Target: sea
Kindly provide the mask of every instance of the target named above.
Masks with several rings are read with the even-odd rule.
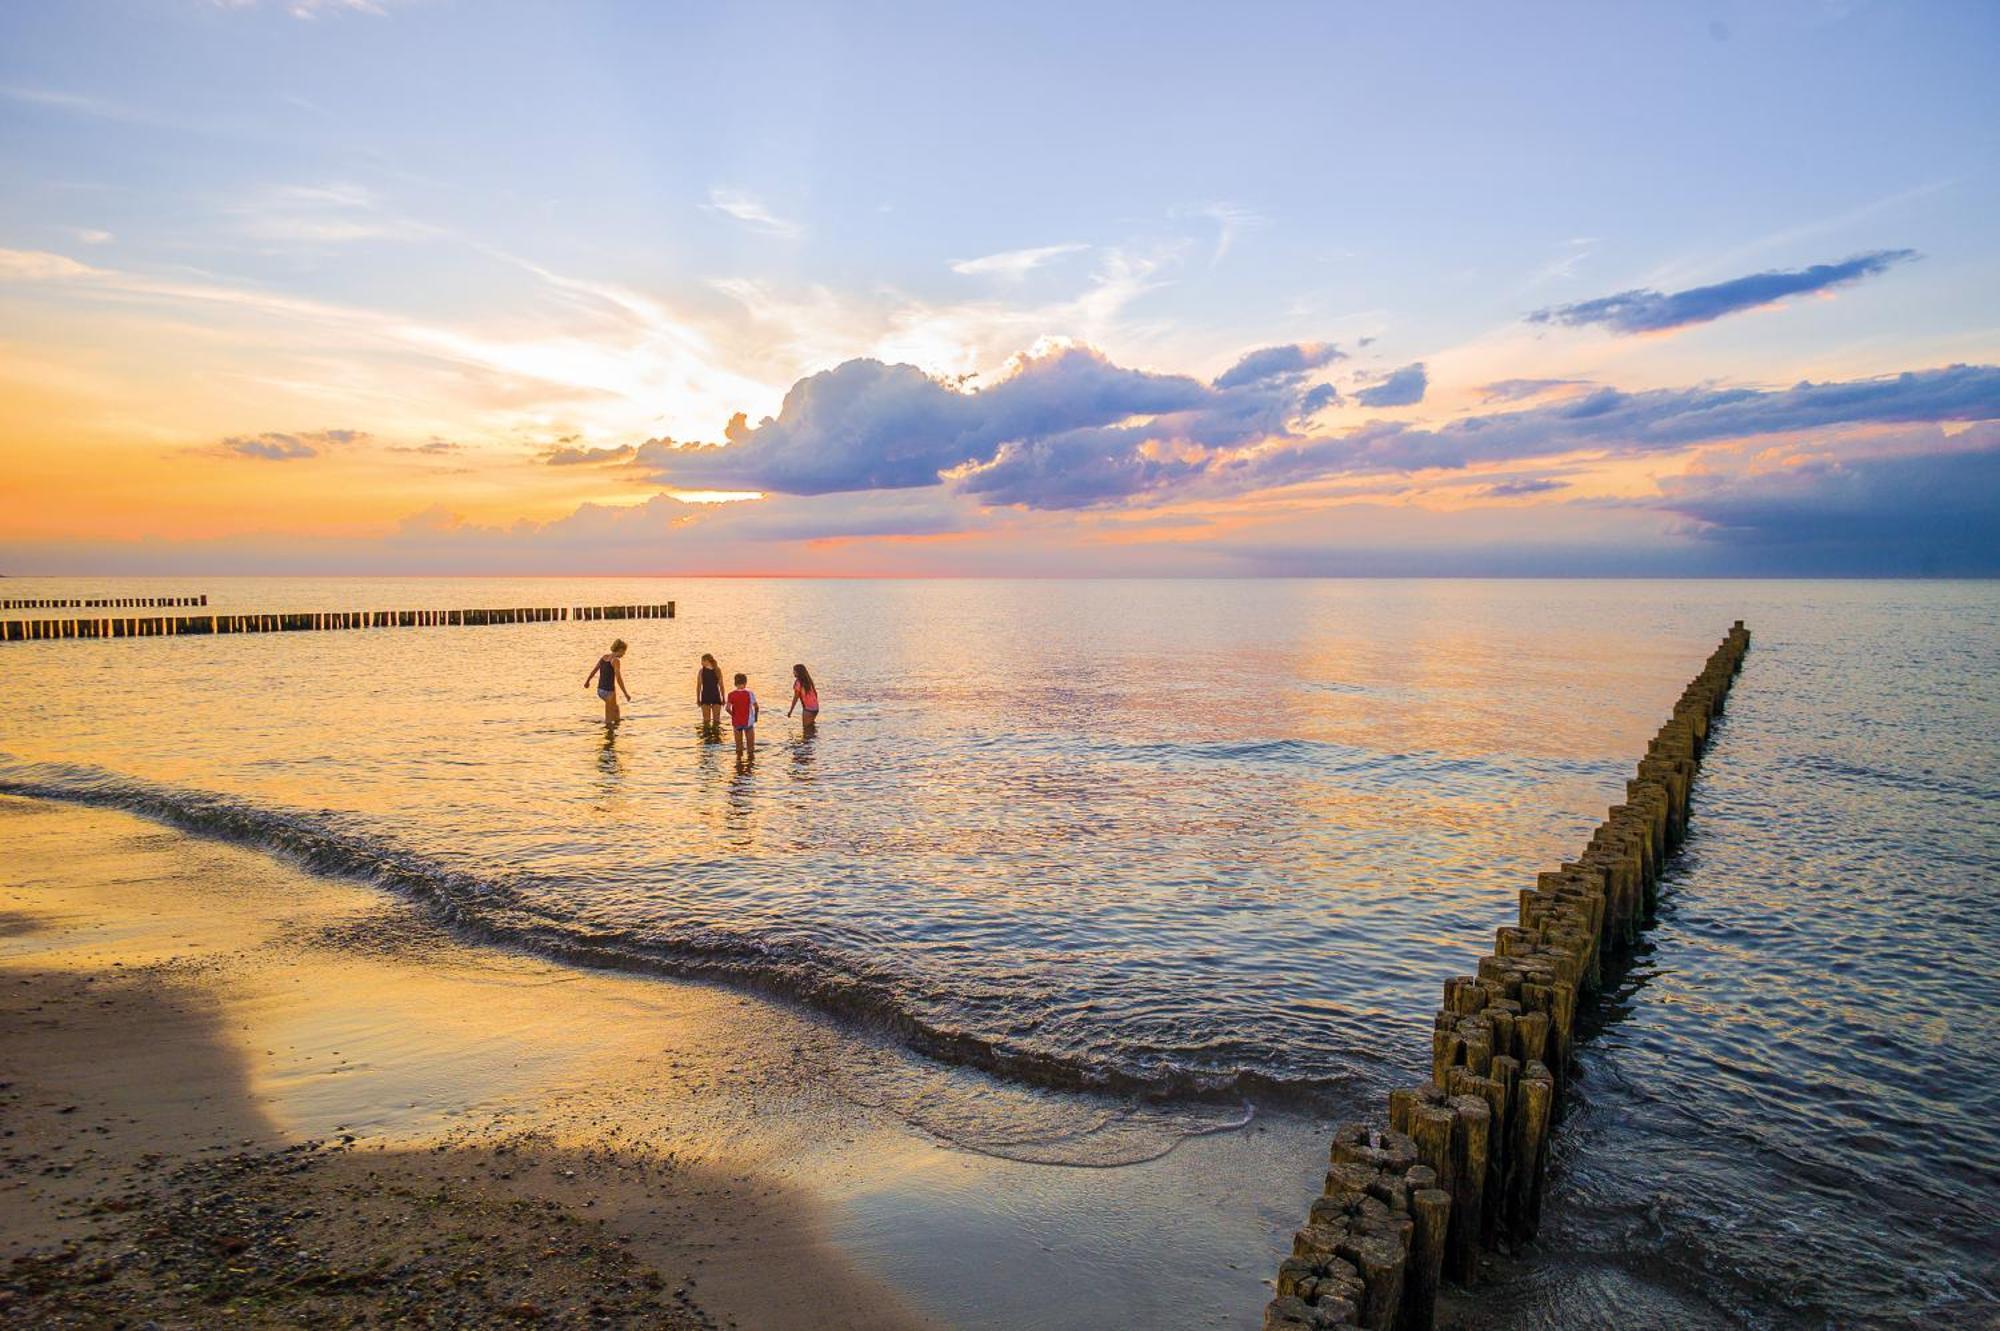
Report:
[[[810,1009],[957,1075],[1032,1088],[1051,1113],[1024,1126],[1004,1098],[908,1096],[910,1120],[958,1148],[1025,1162],[1118,1167],[1265,1118],[1343,1113],[1426,1075],[1429,1025],[1445,977],[1469,971],[1534,877],[1582,848],[1685,683],[1737,618],[1754,642],[1697,787],[1691,838],[1665,881],[1657,923],[1591,1023],[1541,1239],[1489,1296],[1493,1325],[1612,1325],[1635,1284],[1683,1324],[1762,1328],[1994,1325],[2000,1293],[2000,583],[1939,581],[394,579],[390,578],[0,579],[0,597],[208,595],[207,610],[164,614],[677,603],[675,619],[0,644],[0,791],[117,807],[379,886],[385,898],[476,940],[589,966],[719,981]],[[763,706],[754,763],[700,729],[694,682],[701,653],[748,677]],[[586,674],[617,636],[634,700],[610,730]],[[813,731],[786,713],[793,664],[809,666],[824,706]]]

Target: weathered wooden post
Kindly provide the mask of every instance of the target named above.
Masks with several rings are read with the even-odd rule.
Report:
[[[1488,1164],[1489,1109],[1484,1099],[1461,1094],[1447,1100],[1453,1120],[1452,1151],[1453,1168],[1451,1221],[1448,1242],[1448,1267],[1454,1279],[1463,1285],[1474,1281],[1483,1211],[1483,1193]]]

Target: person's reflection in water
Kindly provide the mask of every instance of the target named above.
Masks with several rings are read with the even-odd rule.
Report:
[[[601,801],[607,805],[622,798],[625,788],[625,776],[623,760],[617,749],[617,729],[608,725],[598,749],[599,792]]]
[[[816,757],[817,740],[813,730],[809,728],[802,737],[792,740],[789,745],[792,761],[792,775],[796,780],[809,781],[813,778],[812,765]]]
[[[754,809],[752,786],[755,770],[753,765],[738,759],[733,776],[728,785],[725,813],[725,829],[734,841],[743,846],[749,846],[754,832],[752,820]]]

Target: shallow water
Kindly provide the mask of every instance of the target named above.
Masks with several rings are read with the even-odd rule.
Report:
[[[1397,582],[820,583],[677,580],[208,580],[200,585],[9,580],[9,595],[211,593],[211,609],[292,610],[680,602],[677,621],[6,645],[9,704],[0,714],[0,787],[116,802],[382,881],[491,938],[605,964],[719,975],[860,1019],[935,1057],[1036,1085],[1106,1089],[1126,1099],[1038,1094],[1033,1125],[897,1075],[856,1079],[855,1095],[891,1103],[945,1140],[1015,1159],[1100,1164],[1143,1158],[1273,1104],[1345,1108],[1417,1073],[1440,981],[1485,948],[1521,885],[1583,844],[1673,698],[1734,617],[1758,637],[1701,792],[1695,835],[1621,1015],[1591,1048],[1549,1247],[1577,1255],[1513,1291],[1524,1324],[1585,1287],[1586,1263],[1675,1290],[1744,1325],[1803,1325],[1991,1307],[1996,1075],[1978,1056],[1996,1035],[1987,977],[1999,972],[2000,598],[1992,584]],[[748,772],[696,734],[692,669],[704,649],[751,676],[766,705],[760,759]],[[633,642],[626,673],[639,702],[608,741],[582,675],[614,631]],[[826,710],[812,739],[782,717],[789,663],[801,658],[818,674]]]

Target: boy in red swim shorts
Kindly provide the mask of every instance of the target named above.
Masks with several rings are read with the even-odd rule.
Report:
[[[755,729],[758,713],[758,703],[755,694],[747,688],[747,675],[738,672],[733,679],[735,687],[726,700],[734,732],[737,756],[741,760],[754,762],[755,740]]]

